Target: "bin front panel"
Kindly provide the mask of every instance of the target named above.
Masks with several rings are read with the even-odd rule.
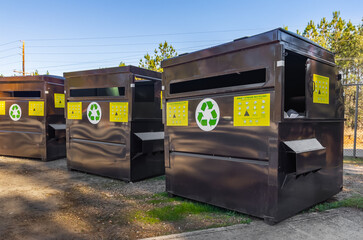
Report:
[[[129,161],[127,160],[127,156],[126,145],[122,144],[119,144],[77,139],[71,139],[69,144],[68,165],[70,168],[105,176],[124,179],[128,179],[130,175],[129,174]]]
[[[196,154],[180,153],[174,152],[170,154],[170,160],[171,168],[166,168],[167,177],[166,180],[167,191],[171,193],[191,199],[208,203],[222,207],[247,213],[262,217],[266,208],[268,203],[265,198],[268,185],[268,162],[254,161],[224,157]]]
[[[186,126],[166,126],[166,133],[169,140],[169,150],[172,152],[181,152],[234,157],[251,159],[268,160],[269,138],[277,136],[277,128],[275,123],[271,120],[275,114],[272,110],[274,107],[274,91],[265,92],[248,91],[230,94],[217,95],[189,98],[183,98],[183,102],[188,101],[188,117]],[[268,93],[270,96],[270,113],[269,126],[234,126],[234,98],[237,96],[247,96],[265,94]],[[212,131],[205,131],[200,128],[197,123],[196,110],[199,103],[206,98],[211,98],[218,104],[220,115],[217,125]],[[253,105],[252,103],[250,113],[253,114]],[[168,101],[171,103],[175,101]]]
[[[91,100],[87,101],[78,101],[82,103],[82,119],[67,119],[67,123],[69,130],[70,138],[81,139],[86,139],[96,141],[118,143],[126,144],[127,139],[129,135],[129,127],[128,123],[110,121],[110,102],[123,102],[125,101],[108,100],[110,101],[102,100]],[[87,109],[89,105],[94,102],[98,103],[101,109],[101,118],[99,122],[95,124],[91,123],[87,116]]]

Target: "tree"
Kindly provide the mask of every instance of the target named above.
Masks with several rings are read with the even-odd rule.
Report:
[[[160,43],[157,50],[156,48],[154,51],[154,55],[153,56],[149,55],[149,53],[145,54],[143,59],[140,59],[139,65],[140,67],[155,71],[162,72],[163,72],[163,70],[160,65],[161,65],[162,60],[170,58],[177,56],[177,53],[173,46],[169,44],[165,41],[164,43]]]
[[[122,60],[119,65],[119,67],[126,66],[126,65]]]
[[[322,18],[319,24],[316,25],[311,19],[301,35],[308,38],[336,54],[335,58],[338,69],[342,75],[343,79],[343,83],[355,83],[361,81],[363,82],[363,24],[363,18],[361,24],[355,26],[349,21],[343,20],[340,16],[340,11],[333,12],[333,17],[330,22],[326,18]]]
[[[307,38],[308,38],[336,54],[335,57],[336,63],[339,71],[342,75],[343,84],[363,82],[363,18],[361,23],[355,26],[349,21],[343,20],[340,16],[340,12],[337,11],[333,13],[332,21],[328,21],[326,18],[322,18],[319,24],[316,25],[313,21],[309,21],[302,34],[300,32],[296,32]],[[345,99],[345,108],[346,126],[352,128],[354,127],[355,104],[356,99],[355,92],[355,87],[344,87]],[[358,125],[363,126],[363,116],[358,119]],[[362,92],[359,92],[362,94],[358,97],[362,98],[363,96]]]
[[[49,71],[47,69],[46,75],[50,75]]]
[[[38,70],[35,70],[34,74],[35,76],[38,75],[39,75],[39,74]]]

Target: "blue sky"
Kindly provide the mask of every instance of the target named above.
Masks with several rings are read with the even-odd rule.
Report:
[[[139,60],[147,52],[152,53],[159,43],[166,40],[174,46],[179,54],[198,50],[230,41],[234,39],[263,32],[279,27],[288,26],[290,31],[303,30],[310,19],[318,23],[323,16],[330,20],[334,11],[340,11],[343,19],[350,20],[355,24],[359,24],[363,16],[363,1],[334,1],[309,1],[284,1],[280,0],[272,1],[196,0],[143,1],[79,0],[46,1],[34,0],[30,1],[19,0],[15,1],[1,1],[0,6],[1,11],[0,18],[0,73],[6,75],[13,75],[13,69],[21,70],[21,40],[25,40],[25,72],[33,72],[37,69],[41,75],[48,71],[54,75],[63,75],[64,72],[116,66],[122,61],[132,65],[138,65]]]

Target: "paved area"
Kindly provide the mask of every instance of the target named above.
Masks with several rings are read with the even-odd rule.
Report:
[[[344,153],[343,154],[344,156],[353,157],[353,149],[344,149]],[[356,157],[361,157],[359,158],[363,157],[363,149],[356,149]]]
[[[323,240],[345,239],[354,240],[363,240],[363,212],[359,210],[348,208],[340,208],[318,213],[307,213],[298,215],[284,221],[276,225],[272,226],[265,224],[262,220],[254,221],[248,225],[245,224],[206,230],[171,235],[151,238],[147,240],[180,240],[185,239],[202,240],[206,239],[210,240],[241,239],[259,239],[279,240],[283,239],[306,240],[314,239]]]

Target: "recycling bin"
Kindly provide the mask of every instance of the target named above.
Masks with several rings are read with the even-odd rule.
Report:
[[[64,99],[64,78],[55,76],[45,75],[40,75],[36,76],[26,76],[0,77],[0,155],[23,157],[38,159],[45,161],[66,157],[65,125],[64,112],[65,97]]]
[[[156,72],[132,66],[120,67],[64,73],[66,79],[65,83],[67,107],[66,111],[67,145],[67,166],[71,169],[128,181],[136,181],[164,174],[163,142],[164,136],[161,112],[161,74]]]
[[[163,117],[165,124],[165,143],[166,189],[169,194],[176,195],[263,218],[267,223],[274,224],[333,196],[342,190],[343,120],[344,107],[341,82],[337,76],[334,54],[305,38],[282,29],[277,29],[254,36],[242,38],[217,46],[162,61],[163,70],[164,104]]]

